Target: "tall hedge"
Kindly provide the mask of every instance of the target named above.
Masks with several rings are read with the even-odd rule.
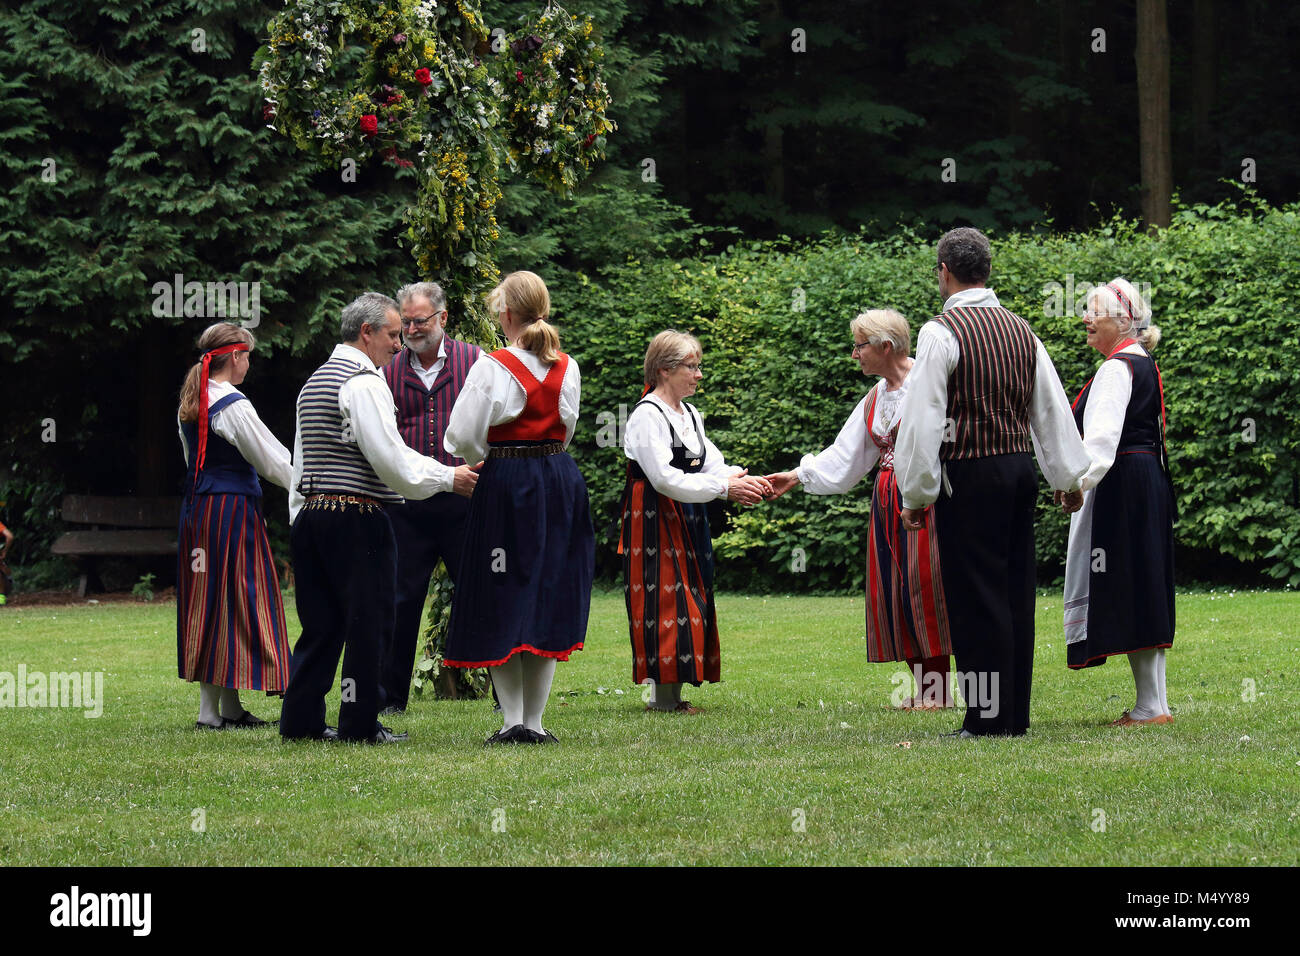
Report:
[[[1152,237],[1117,219],[1083,235],[994,234],[992,287],[1005,305],[1025,318],[1045,343],[1071,400],[1093,373],[1101,357],[1086,345],[1079,318],[1085,288],[1120,275],[1149,286],[1155,321],[1165,335],[1155,352],[1167,389],[1169,450],[1181,517],[1175,529],[1180,554],[1213,552],[1248,564],[1293,587],[1300,584],[1300,401],[1289,367],[1300,357],[1300,318],[1287,301],[1300,285],[1300,205],[1275,208],[1249,203],[1181,209],[1171,227]],[[710,436],[729,459],[757,473],[788,469],[829,443],[869,385],[850,356],[849,320],[866,307],[892,307],[908,317],[913,333],[941,307],[933,269],[935,237],[901,231],[885,237],[866,230],[807,243],[750,243],[694,260],[633,261],[600,277],[563,276],[552,290],[566,345],[584,369],[583,413],[574,451],[589,485],[598,535],[598,569],[616,575],[617,507],[624,480],[618,428],[640,393],[643,351],[652,335],[667,326],[691,331],[703,341],[705,377],[695,398]],[[729,507],[726,529],[716,542],[721,585],[785,590],[840,590],[861,586],[870,483],[848,494],[821,498],[799,490],[743,513]],[[1067,521],[1052,508],[1045,484],[1037,523],[1040,581],[1051,584],[1063,570]]]

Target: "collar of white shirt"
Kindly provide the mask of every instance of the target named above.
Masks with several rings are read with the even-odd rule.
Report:
[[[944,302],[943,311],[945,312],[958,307],[1000,307],[1000,303],[993,290],[983,287],[979,287],[960,290],[952,295]]]
[[[417,371],[426,370],[421,362],[418,354],[413,350],[409,350],[412,368]],[[446,337],[445,333],[440,340],[437,356],[435,362],[445,360],[446,356]]]
[[[336,344],[330,359],[343,358],[359,363],[362,367],[374,371],[378,370],[367,354],[354,346],[344,343]]]

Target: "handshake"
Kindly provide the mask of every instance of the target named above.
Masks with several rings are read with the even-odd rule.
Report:
[[[800,483],[795,471],[762,476],[749,476],[746,469],[729,479],[728,500],[744,505],[751,506],[763,501],[778,498]]]

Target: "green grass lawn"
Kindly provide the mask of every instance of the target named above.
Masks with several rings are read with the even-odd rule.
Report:
[[[1240,592],[1178,595],[1179,632],[1168,662],[1168,693],[1175,724],[1119,730],[1101,726],[1132,704],[1132,678],[1125,660],[1077,674],[1064,667],[1060,594],[1039,598],[1032,729],[1024,739],[942,739],[959,722],[956,713],[901,713],[889,708],[898,666],[865,662],[862,599],[719,596],[724,683],[686,690],[703,715],[646,714],[631,673],[622,595],[595,595],[587,649],[559,667],[546,723],[563,741],[560,746],[483,748],[480,741],[500,726],[487,703],[414,700],[408,714],[391,722],[412,737],[400,745],[282,744],[275,730],[196,732],[197,688],[175,678],[174,604],[9,608],[0,613],[0,672],[104,670],[104,709],[96,720],[70,709],[0,709],[0,863],[15,864],[892,864],[1294,865],[1300,860],[1300,736],[1297,732],[1300,594]],[[248,692],[244,702],[258,717],[278,717],[278,703]],[[299,634],[290,599],[290,636]]]

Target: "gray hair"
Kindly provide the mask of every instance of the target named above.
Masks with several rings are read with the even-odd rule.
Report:
[[[874,344],[879,344],[884,341],[890,342],[893,352],[908,357],[910,350],[910,331],[906,318],[893,309],[872,309],[861,313],[851,321],[851,334],[861,336]]]
[[[446,306],[446,299],[444,291],[438,283],[430,281],[420,281],[402,286],[397,292],[397,301],[402,307],[412,298],[419,297],[427,299],[433,309],[437,312],[445,311]]]
[[[991,253],[989,241],[979,230],[968,227],[961,227],[949,231],[942,236],[937,247],[937,264],[945,264],[955,279],[964,284],[981,284],[987,281],[991,270]]]
[[[387,313],[391,311],[401,314],[398,305],[392,298],[377,292],[364,292],[342,309],[340,329],[341,340],[346,343],[355,341],[360,337],[362,325],[368,325],[373,329],[380,329],[387,326]]]

